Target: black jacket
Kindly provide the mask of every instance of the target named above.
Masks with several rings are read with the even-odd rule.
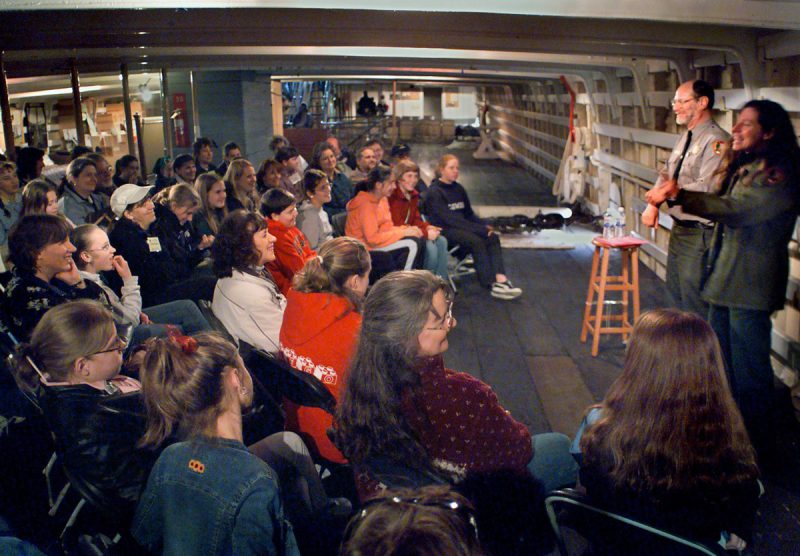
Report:
[[[486,225],[474,212],[465,189],[457,181],[447,185],[436,178],[423,196],[422,205],[430,223],[445,230],[452,229],[458,229],[470,232],[485,238],[489,230]]]
[[[95,494],[95,499],[105,508],[131,515],[158,453],[147,450],[140,450],[135,447],[146,427],[145,409],[140,391],[123,394],[106,392],[84,384],[61,386],[44,386],[40,395],[42,409],[50,429],[54,436],[57,455],[68,473]]]
[[[181,270],[180,279],[187,279],[196,265],[200,264],[208,250],[200,250],[198,246],[202,238],[190,221],[181,225],[173,212],[168,207],[159,204],[155,207],[157,219],[151,227],[158,236],[162,246]]]
[[[174,261],[155,231],[155,224],[151,225],[149,232],[144,230],[139,225],[127,218],[122,218],[116,221],[109,234],[110,241],[119,255],[123,256],[129,264],[133,275],[138,276],[143,300],[143,308],[163,303],[165,299],[165,288],[179,281],[181,277],[188,274],[178,262]],[[118,291],[122,285],[116,273],[110,273],[108,277],[113,288]],[[157,238],[160,245],[160,251],[152,250],[148,241],[148,237]]]

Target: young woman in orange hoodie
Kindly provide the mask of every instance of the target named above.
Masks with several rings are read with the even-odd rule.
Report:
[[[294,275],[305,265],[306,261],[316,255],[302,231],[296,226],[296,222],[298,213],[295,198],[291,193],[279,188],[274,188],[267,191],[262,198],[261,205],[261,212],[268,224],[269,233],[276,237],[275,250],[275,260],[268,263],[267,268],[272,275],[281,292],[286,295],[290,287]]]
[[[295,276],[293,286],[287,294],[287,305],[280,334],[281,351],[294,368],[314,375],[325,385],[338,401],[361,324],[361,304],[369,283],[370,257],[365,245],[354,238],[340,237],[327,242],[320,248],[319,255],[311,258]],[[287,403],[287,428],[300,434],[312,452],[330,461],[344,464],[346,460],[328,437],[327,431],[332,425],[332,416],[320,409],[294,406]]]
[[[369,249],[374,271],[371,279],[375,280],[384,274],[396,270],[420,268],[424,249],[425,240],[422,230],[415,226],[397,226],[393,225],[388,199],[396,188],[396,183],[390,169],[378,166],[369,173],[367,179],[357,184],[356,189],[357,194],[347,205],[347,220],[345,228],[346,235],[361,240]]]

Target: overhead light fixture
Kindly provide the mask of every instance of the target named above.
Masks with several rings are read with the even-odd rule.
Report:
[[[67,87],[65,88],[51,89],[19,93],[9,94],[9,100],[20,99],[25,99],[37,97],[55,96],[68,94],[72,93],[72,87]],[[98,85],[84,86],[80,87],[80,93],[86,93],[99,91],[110,87],[108,87]]]

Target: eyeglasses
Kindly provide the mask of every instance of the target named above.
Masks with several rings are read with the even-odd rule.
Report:
[[[685,104],[691,101],[693,101],[697,100],[697,97],[689,97],[691,98],[683,99],[671,99],[670,104],[673,108],[677,105],[683,106]]]
[[[121,336],[117,336],[115,340],[115,345],[110,348],[92,353],[87,356],[88,357],[95,355],[117,351],[121,354],[125,350],[127,346],[127,339]]]
[[[453,301],[450,301],[447,311],[446,311],[442,325],[435,327],[426,327],[425,330],[449,330],[451,326],[453,319]]]
[[[342,546],[345,546],[352,536],[352,534],[360,523],[368,516],[370,509],[380,505],[397,504],[403,504],[416,505],[424,507],[439,508],[459,513],[461,518],[470,528],[475,540],[479,542],[478,526],[475,511],[471,508],[454,499],[435,499],[429,500],[417,498],[404,498],[395,495],[390,497],[376,498],[366,501],[356,515],[351,519],[346,528],[343,537]]]
[[[89,252],[96,251],[109,251],[113,248],[112,247],[110,243],[105,244],[99,248],[91,249],[90,249],[85,250]]]

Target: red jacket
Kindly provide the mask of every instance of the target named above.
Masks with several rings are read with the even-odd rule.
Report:
[[[280,334],[281,351],[295,369],[312,374],[321,380],[338,401],[340,390],[343,386],[351,357],[354,353],[362,316],[354,310],[349,299],[329,293],[303,293],[290,289],[287,295],[287,303]],[[322,455],[326,459],[340,464],[347,461],[329,439],[326,432],[333,424],[332,416],[320,409],[294,406],[286,402],[287,428],[301,434],[312,452]]]
[[[423,220],[419,208],[419,192],[415,190],[410,191],[410,198],[407,199],[399,185],[388,199],[393,225],[398,226],[406,225],[419,227],[422,230],[423,236],[427,238],[427,229],[429,224]]]
[[[300,229],[294,226],[290,228],[275,220],[268,217],[267,221],[269,233],[277,238],[275,245],[275,260],[267,264],[267,268],[273,277],[281,292],[286,296],[295,273],[302,269],[308,259],[316,256],[316,252],[310,248],[308,241]]]

